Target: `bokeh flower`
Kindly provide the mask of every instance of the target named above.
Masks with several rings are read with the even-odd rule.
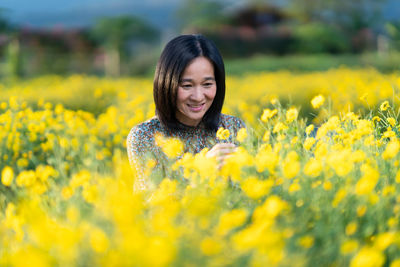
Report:
[[[325,100],[324,96],[320,94],[320,95],[315,96],[311,101],[312,107],[316,109],[317,109],[323,105]]]

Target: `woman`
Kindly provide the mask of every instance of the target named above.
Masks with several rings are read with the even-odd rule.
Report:
[[[235,149],[234,139],[239,129],[245,127],[243,121],[235,117],[227,115],[221,113],[225,95],[225,73],[223,60],[216,46],[209,40],[201,35],[181,35],[170,41],[163,50],[156,68],[153,87],[153,93],[157,116],[134,127],[129,133],[127,141],[127,149],[130,162],[137,170],[138,178],[135,184],[135,189],[145,189],[151,186],[152,182],[144,173],[145,156],[149,155],[157,160],[157,168],[161,173],[159,177],[165,177],[165,168],[166,156],[155,143],[155,136],[158,132],[167,137],[176,137],[185,143],[185,152],[197,153],[208,147],[207,157],[216,157],[220,163]],[[216,135],[217,130],[221,127],[229,130],[231,135],[227,140],[217,140]]]

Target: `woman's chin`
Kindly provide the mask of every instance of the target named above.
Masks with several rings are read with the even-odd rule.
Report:
[[[195,116],[187,116],[184,118],[180,119],[178,118],[179,121],[184,124],[190,126],[197,126],[200,122],[202,120],[203,116],[199,116],[197,115]]]

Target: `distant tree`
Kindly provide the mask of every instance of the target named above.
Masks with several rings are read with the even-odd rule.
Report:
[[[0,56],[4,56],[4,62],[2,66],[2,72],[6,75],[12,77],[18,77],[22,75],[22,68],[21,53],[19,36],[14,26],[10,23],[6,17],[7,10],[0,7],[0,35],[5,42],[6,45],[2,46],[1,45]]]
[[[8,33],[12,31],[14,29],[10,22],[6,19],[5,12],[6,14],[7,10],[3,8],[0,8],[0,33]]]
[[[400,51],[400,22],[398,21],[396,22],[391,22],[386,24],[385,27],[387,33],[389,37],[391,47],[395,50]]]
[[[128,54],[127,45],[133,41],[142,41],[149,42],[158,39],[159,31],[142,19],[132,16],[120,16],[118,17],[106,17],[99,20],[94,26],[91,31],[93,37],[97,40],[104,46],[106,53],[105,70],[106,68],[106,75],[119,76],[120,74],[121,57],[124,57]]]
[[[224,3],[220,0],[206,0],[202,1],[196,0],[183,0],[183,1],[180,7],[177,11],[176,16],[181,29],[203,29],[207,30],[212,29],[216,27],[222,23],[226,22],[226,17],[223,13]]]
[[[319,22],[335,24],[347,30],[354,31],[360,30],[360,29],[373,26],[382,19],[382,10],[383,4],[388,0],[307,0],[288,0],[288,11],[301,21],[306,22]]]

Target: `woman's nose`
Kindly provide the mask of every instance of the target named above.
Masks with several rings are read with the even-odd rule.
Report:
[[[194,100],[198,101],[202,100],[203,96],[203,90],[199,87],[195,87],[193,91],[192,90],[191,99]]]

